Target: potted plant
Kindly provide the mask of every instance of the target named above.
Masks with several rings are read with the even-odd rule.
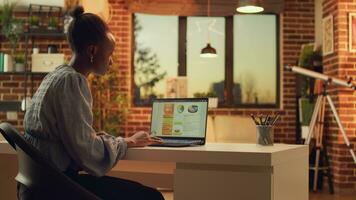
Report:
[[[111,67],[105,75],[102,76],[90,75],[88,79],[93,92],[93,103],[94,125],[95,129],[100,130],[106,131],[108,133],[116,136],[123,135],[124,127],[128,113],[128,103],[127,96],[121,93],[117,89],[118,85],[120,85],[122,80],[117,77],[119,67]]]
[[[218,106],[218,98],[216,92],[212,91],[206,93],[202,92],[203,93],[198,92],[193,94],[194,97],[199,98],[208,98],[209,100],[209,108],[217,108]]]
[[[12,56],[16,54],[16,49],[18,41],[20,37],[23,32],[23,21],[19,19],[16,19],[13,15],[14,9],[17,3],[13,2],[5,1],[0,7],[0,21],[2,26],[1,28],[1,32],[4,36],[9,42],[11,47],[12,52]]]
[[[298,76],[300,84],[300,97],[298,101],[301,127],[301,134],[302,138],[305,138],[309,132],[309,126],[313,112],[315,103],[313,97],[311,90],[314,87],[310,87],[314,84],[310,84],[315,80],[305,76]],[[302,50],[299,59],[298,64],[299,66],[310,70],[314,70],[321,65],[322,56],[320,50],[315,50],[313,42],[310,44],[306,44],[302,46]]]
[[[31,29],[38,29],[39,27],[39,23],[40,21],[38,16],[36,15],[32,15],[29,20],[29,24]]]
[[[52,16],[50,17],[49,17],[47,29],[50,30],[57,30],[58,26],[58,21],[57,17]]]
[[[20,54],[16,55],[14,59],[15,61],[15,71],[18,72],[24,72],[25,70],[25,56],[23,54]]]

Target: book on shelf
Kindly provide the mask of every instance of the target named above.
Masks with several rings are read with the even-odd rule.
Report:
[[[0,51],[0,72],[4,72],[4,53],[1,53]]]
[[[0,53],[0,72],[12,72],[13,70],[12,59],[11,55],[1,52]]]

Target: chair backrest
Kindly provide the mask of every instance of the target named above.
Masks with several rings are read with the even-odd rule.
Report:
[[[30,144],[24,138],[13,126],[8,123],[0,123],[0,132],[8,142],[17,152],[19,167],[19,172],[15,179],[19,182],[30,188],[35,194],[38,199],[63,199],[67,198],[71,199],[100,200],[95,195],[88,191],[65,175],[59,169],[46,159],[42,155],[39,151]]]

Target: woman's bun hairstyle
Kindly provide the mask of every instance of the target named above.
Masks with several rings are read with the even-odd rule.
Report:
[[[74,19],[78,19],[84,12],[84,8],[81,6],[77,6],[73,8],[70,12],[70,17],[71,15]]]
[[[81,6],[77,6],[68,13],[74,18],[70,24],[68,28],[67,37],[71,48],[74,52],[79,53],[85,50],[88,45],[100,43],[103,39],[107,38],[107,33],[109,29],[106,23],[98,16],[92,13],[84,13],[84,8]]]

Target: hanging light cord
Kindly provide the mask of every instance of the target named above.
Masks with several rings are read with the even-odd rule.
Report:
[[[208,21],[208,25],[207,28],[208,34],[207,32],[208,36],[208,42],[210,45],[211,40],[210,42],[210,29],[209,31],[210,25],[210,21]],[[210,11],[211,13],[210,8],[210,0],[208,0],[208,4],[207,9],[208,18],[210,18]]]

